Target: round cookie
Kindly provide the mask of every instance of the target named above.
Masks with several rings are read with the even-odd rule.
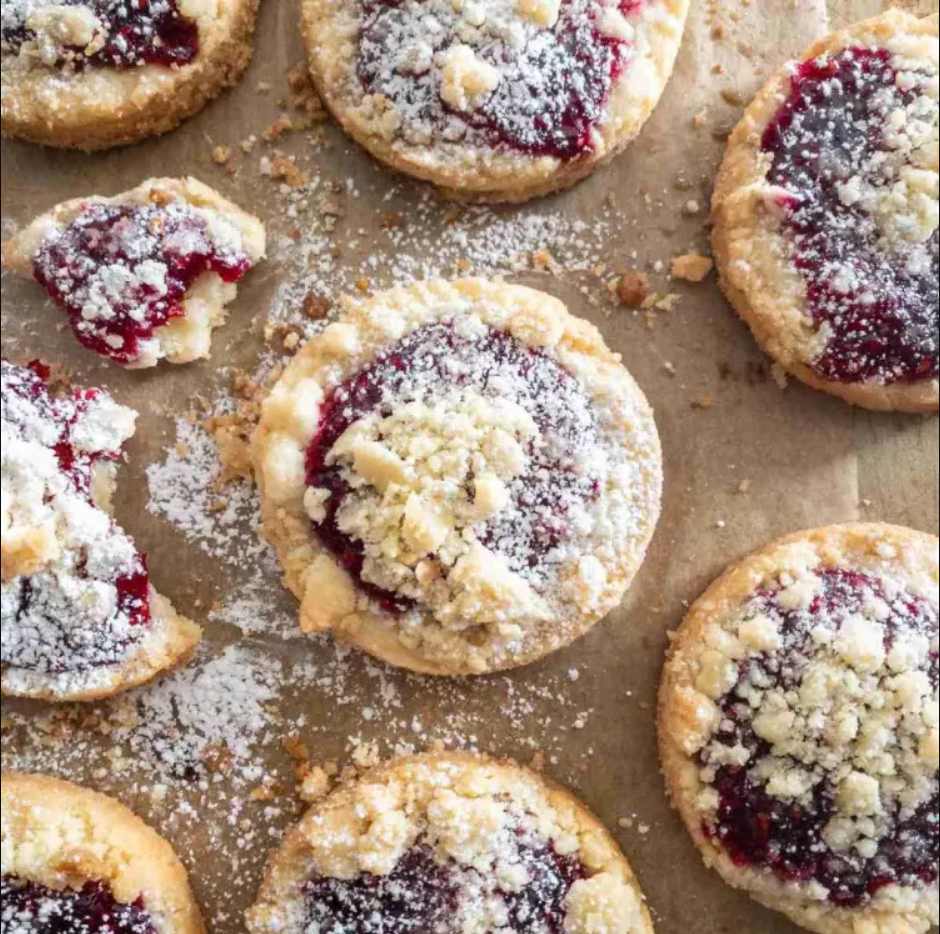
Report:
[[[309,342],[292,362],[265,403],[252,447],[266,534],[278,553],[288,585],[301,602],[301,626],[307,633],[328,630],[392,664],[436,675],[478,674],[526,665],[572,642],[618,606],[642,562],[659,514],[662,479],[660,444],[650,408],[638,387],[592,326],[572,316],[559,300],[530,289],[478,279],[452,283],[430,282],[393,290],[361,303],[348,302],[341,318]]]
[[[109,514],[117,460],[124,444],[134,433],[136,412],[116,404],[100,390],[76,390],[64,395],[52,395],[48,385],[49,373],[36,364],[24,369],[3,360],[2,365],[2,579],[2,694],[59,701],[84,701],[105,697],[138,685],[185,661],[201,640],[200,627],[178,615],[170,603],[152,588],[145,557]]]
[[[656,105],[671,75],[682,37],[690,0],[407,0],[402,4],[379,0],[303,0],[303,28],[313,76],[324,103],[353,138],[389,167],[438,185],[449,197],[482,202],[522,201],[573,185],[622,151],[637,136]]]
[[[787,371],[811,386],[868,409],[934,413],[938,405],[938,16],[923,19],[896,10],[832,35],[809,50],[804,60],[781,69],[756,98],[732,137],[718,180],[713,208],[714,244],[724,291],[763,349]]]
[[[15,934],[39,934],[51,931],[80,931],[84,934],[204,934],[205,930],[185,870],[168,843],[116,800],[46,776],[2,773],[2,893],[0,897],[3,931]]]
[[[209,357],[213,330],[226,321],[226,307],[237,295],[237,283],[265,255],[265,231],[261,222],[194,178],[147,180],[133,190],[108,198],[96,196],[68,201],[43,214],[2,247],[4,266],[17,274],[37,281],[67,318],[78,340],[87,348],[120,365],[134,369],[154,367],[163,359],[177,365]]]
[[[934,536],[886,525],[856,524],[822,529],[788,537],[732,568],[694,605],[676,637],[660,691],[660,739],[663,764],[672,799],[706,862],[731,884],[815,934],[925,934],[940,921],[938,886],[938,540]]]
[[[128,144],[170,131],[239,80],[251,59],[253,31],[259,0],[163,0],[159,3],[130,4],[117,0],[83,0],[66,4],[51,0],[4,0],[2,18],[2,96],[0,100],[1,134],[48,146],[93,151]]]
[[[259,898],[248,919],[249,934],[299,934],[312,930],[372,931],[377,916],[388,934],[417,930],[504,931],[508,934],[653,934],[652,922],[628,862],[599,821],[565,790],[514,764],[459,753],[427,755],[395,761],[338,790],[308,813],[272,858]]]

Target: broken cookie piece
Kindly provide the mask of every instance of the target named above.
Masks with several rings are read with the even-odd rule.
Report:
[[[178,365],[209,357],[213,330],[225,322],[227,305],[236,297],[236,285],[265,254],[265,232],[262,223],[195,179],[150,179],[134,190],[111,198],[92,197],[63,203],[40,217],[2,249],[5,267],[42,285],[58,308],[65,313],[78,340],[84,346],[124,367],[138,369],[156,366],[162,359]]]
[[[138,685],[184,660],[200,642],[201,630],[181,616],[151,586],[145,556],[109,515],[116,466],[123,444],[133,435],[137,413],[116,403],[102,390],[77,390],[63,397],[53,396],[47,383],[48,371],[36,363],[29,369],[2,361],[2,694],[62,701],[92,700]]]

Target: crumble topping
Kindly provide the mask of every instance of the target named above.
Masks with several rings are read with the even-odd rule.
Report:
[[[511,784],[506,777],[480,766],[460,770],[446,766],[421,765],[379,780],[366,780],[346,794],[342,807],[330,801],[304,821],[303,846],[309,848],[314,875],[304,886],[302,909],[293,915],[296,923],[276,921],[279,930],[314,930],[329,934],[402,934],[420,929],[452,934],[639,934],[648,930],[640,899],[624,877],[610,865],[612,847],[581,827],[572,809],[552,806],[534,783],[523,780]],[[248,927],[265,932],[271,916],[259,907]]]
[[[2,662],[5,669],[44,674],[80,673],[125,662],[151,627],[150,590],[145,558],[107,513],[115,459],[120,456],[122,444],[133,434],[136,414],[97,390],[79,391],[63,399],[52,398],[40,374],[2,361]]]
[[[867,381],[888,384],[938,378],[938,58],[936,38],[893,40],[886,48],[852,48],[801,64],[793,71],[791,96],[765,132],[762,149],[771,161],[768,183],[781,191],[782,227],[791,243],[792,260],[806,284],[808,307],[819,333],[820,348],[812,365],[822,378],[847,383]]]
[[[598,499],[615,467],[615,456],[605,449],[591,401],[579,382],[548,353],[533,349],[473,318],[424,327],[390,348],[326,400],[320,428],[308,453],[308,487],[304,505],[322,541],[368,588],[367,593],[400,614],[420,605],[446,628],[459,632],[473,626],[493,626],[509,641],[522,635],[521,627],[553,615],[552,590],[567,585],[582,587],[585,604],[607,584],[606,571],[585,549],[598,524]]]
[[[426,146],[442,139],[449,143],[467,142],[486,148],[502,147],[531,155],[571,159],[594,147],[596,127],[602,122],[613,84],[645,50],[641,24],[662,14],[652,0],[408,0],[403,3],[363,0],[354,93],[362,110],[388,140],[399,138],[412,145]]]
[[[781,579],[778,585],[755,595],[730,630],[713,625],[704,634],[709,649],[702,656],[697,688],[717,704],[713,731],[700,753],[701,778],[707,787],[700,798],[706,833],[722,844],[737,864],[767,867],[783,879],[814,885],[819,898],[847,908],[865,904],[887,886],[925,886],[938,882],[938,834],[938,614],[936,600],[912,593],[895,580],[848,570],[820,570]]]
[[[239,227],[219,212],[173,200],[173,196],[154,187],[144,204],[89,202],[70,223],[53,226],[46,235],[34,259],[33,272],[59,308],[67,314],[76,337],[86,347],[122,365],[136,368],[154,366],[163,357],[180,364],[208,355],[212,329],[224,320],[224,306],[235,297],[235,285],[254,263]]]
[[[5,0],[2,7],[2,50],[4,54],[14,54],[43,66],[71,70],[81,70],[87,67],[110,67],[124,69],[151,64],[173,67],[188,65],[199,53],[199,27],[192,17],[200,12],[203,5],[199,0]]]

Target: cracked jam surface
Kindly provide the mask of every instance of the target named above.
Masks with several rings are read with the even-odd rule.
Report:
[[[470,335],[452,324],[435,324],[421,328],[375,358],[372,363],[333,392],[322,407],[320,427],[307,452],[307,487],[330,495],[314,528],[321,542],[360,585],[361,590],[391,613],[404,613],[416,606],[418,594],[405,583],[393,591],[368,570],[367,543],[344,530],[361,481],[330,454],[347,430],[370,418],[400,415],[427,404],[440,406],[456,398],[454,415],[448,410],[441,420],[464,417],[459,403],[493,408],[531,426],[521,443],[506,441],[519,464],[512,479],[505,480],[506,500],[492,516],[466,525],[462,542],[471,534],[474,540],[506,561],[509,568],[538,592],[550,588],[560,564],[566,560],[574,528],[588,522],[584,514],[598,497],[599,486],[591,456],[596,453],[599,433],[591,401],[575,378],[545,352],[533,350],[507,334],[485,327]],[[450,483],[469,490],[480,481],[478,451],[468,455],[469,464]],[[440,443],[442,456],[459,445],[459,438],[435,439],[420,421],[413,443]],[[452,568],[460,556],[456,553],[443,563]],[[419,471],[435,466],[433,459],[427,459]]]
[[[240,234],[220,218],[210,223],[202,214],[179,204],[124,206],[89,203],[77,219],[47,235],[34,261],[34,274],[59,308],[67,314],[77,339],[86,347],[122,365],[133,365],[150,349],[156,329],[185,314],[183,303],[186,293],[203,273],[215,273],[227,283],[239,282],[251,266],[248,256],[241,250]]]
[[[122,69],[146,65],[170,67],[188,65],[196,59],[200,49],[198,24],[182,15],[176,0],[46,0],[4,0],[2,26],[3,53],[18,52],[26,43],[37,43],[39,56],[47,63],[78,70],[88,67],[110,67]],[[87,13],[87,22],[81,26],[81,43],[54,39],[49,47],[43,42],[41,19],[46,8],[75,7]]]
[[[118,904],[107,884],[99,882],[89,882],[80,890],[54,891],[34,882],[26,882],[13,875],[4,875],[0,884],[0,934],[158,934],[157,926],[141,899],[130,905]]]
[[[822,885],[831,904],[849,908],[863,906],[888,885],[922,887],[938,881],[938,782],[935,747],[937,734],[938,610],[924,600],[856,571],[826,571],[813,578],[807,599],[793,600],[793,590],[762,593],[754,598],[745,616],[747,626],[773,634],[768,644],[776,646],[738,663],[736,687],[719,703],[724,719],[702,757],[703,777],[714,790],[715,817],[704,824],[705,835],[720,842],[737,866],[769,869],[782,880]]]
[[[408,142],[425,146],[435,140],[505,149],[529,156],[572,160],[594,149],[594,132],[603,118],[613,84],[630,68],[635,56],[634,21],[650,0],[622,0],[615,10],[620,17],[615,28],[605,27],[606,7],[590,0],[562,0],[556,21],[550,28],[520,14],[513,0],[486,0],[462,4],[446,0],[363,0],[357,79],[367,94],[381,95],[402,118],[398,130]],[[499,75],[496,87],[457,108],[445,89],[446,71],[441,62],[456,47],[473,48],[476,61],[486,69],[491,83]]]
[[[821,378],[838,383],[909,383],[938,378],[937,78],[926,71],[901,71],[887,51],[852,49],[802,64],[793,72],[791,96],[765,132],[762,149],[774,158],[767,183],[785,189],[783,230],[791,242],[791,258],[806,285],[808,307],[816,326],[825,333],[825,348],[811,366]]]
[[[474,911],[482,911],[481,901],[499,902],[507,924],[499,928],[507,934],[565,934],[565,904],[572,887],[585,876],[578,860],[557,855],[550,847],[521,841],[512,864],[527,873],[528,883],[519,890],[505,893],[474,870],[438,861],[430,847],[420,844],[406,853],[389,877],[364,875],[351,882],[329,879],[314,879],[306,888],[308,925],[322,934],[414,934],[433,931],[437,934],[459,934],[472,921]]]
[[[80,673],[126,661],[151,626],[149,575],[145,557],[94,501],[96,473],[120,456],[122,443],[132,434],[134,413],[115,405],[106,394],[96,390],[77,391],[65,398],[52,398],[46,383],[48,372],[39,366],[29,369],[2,362],[3,502],[11,527],[4,529],[4,578],[2,588],[2,662],[20,671],[49,674]],[[8,575],[8,553],[15,553],[20,534],[28,540],[41,534],[42,545],[31,545],[26,554],[37,566]]]

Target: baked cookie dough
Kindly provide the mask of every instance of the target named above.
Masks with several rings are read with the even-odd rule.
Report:
[[[384,932],[398,934],[410,931],[479,932],[501,931],[507,934],[654,934],[650,916],[628,862],[598,820],[567,792],[519,766],[462,754],[441,754],[398,760],[339,790],[309,812],[272,859],[258,902],[248,917],[249,934],[301,934],[312,931]]]
[[[307,633],[329,630],[389,663],[432,675],[477,674],[525,665],[571,643],[619,605],[643,559],[658,518],[662,481],[660,444],[650,408],[638,387],[594,327],[572,316],[559,300],[530,289],[478,279],[452,283],[430,282],[390,291],[362,303],[347,302],[343,316],[310,341],[292,362],[266,401],[252,447],[266,533],[279,555],[288,585],[301,602],[301,626]]]
[[[64,202],[38,218],[2,248],[5,267],[42,285],[56,306],[65,313],[80,344],[120,365],[136,369],[156,366],[162,359],[178,365],[209,357],[213,330],[226,321],[226,306],[236,297],[236,284],[265,255],[265,231],[262,223],[195,179],[149,179],[133,190],[110,198],[92,197]]]
[[[682,37],[690,0],[390,0],[303,0],[304,31],[312,73],[323,100],[349,134],[387,166],[437,185],[451,197],[485,202],[521,201],[573,185],[622,151],[637,136],[656,105],[671,75]]]
[[[150,0],[140,3],[117,0],[4,0],[2,7],[2,71],[0,90],[0,120],[4,137],[13,137],[48,146],[92,151],[128,144],[171,130],[239,80],[251,59],[253,30],[259,0]]]
[[[931,412],[938,410],[938,67],[938,16],[922,19],[896,10],[828,37],[775,76],[755,100],[732,137],[714,197],[714,242],[724,290],[765,351],[799,380],[857,405],[880,410]]]
[[[887,525],[861,524],[826,528],[786,538],[729,570],[693,607],[678,634],[662,683],[660,717],[662,758],[672,797],[706,862],[731,883],[815,934],[924,934],[938,924],[938,724],[938,538]]]
[[[82,934],[204,934],[204,928],[185,871],[169,844],[119,802],[69,783],[42,776],[2,773],[2,876],[0,896],[0,929],[3,934],[48,934],[52,932],[74,932]]]
[[[145,557],[108,515],[117,461],[124,443],[134,434],[136,412],[118,405],[100,390],[77,390],[68,396],[52,396],[46,381],[49,374],[37,365],[24,368],[2,361],[2,641],[2,694],[60,701],[93,700],[140,684],[187,659],[202,637],[199,627],[182,617],[151,586]]]

